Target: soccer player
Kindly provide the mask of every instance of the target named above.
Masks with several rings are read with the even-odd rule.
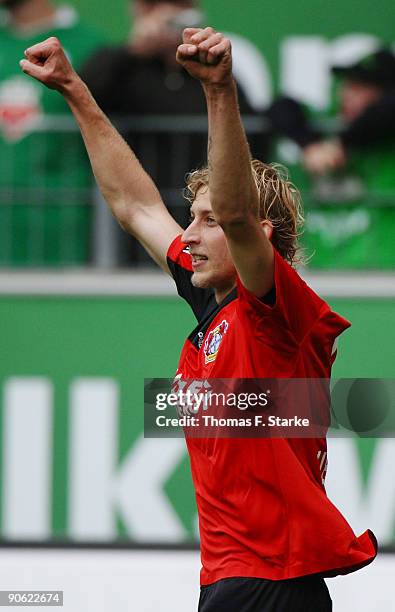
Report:
[[[179,293],[190,303],[199,322],[182,349],[178,372],[184,379],[231,378],[328,378],[331,372],[334,339],[349,325],[303,282],[291,265],[296,255],[297,226],[300,213],[293,188],[273,168],[251,159],[239,113],[233,77],[230,41],[212,29],[186,29],[176,59],[202,83],[207,101],[209,124],[209,168],[190,174],[191,224],[184,232],[170,216],[150,178],[95,103],[87,89],[67,61],[59,42],[54,37],[27,50],[21,65],[23,71],[62,93],[79,123],[98,183],[119,224],[135,236],[163,269],[174,276]],[[325,612],[331,610],[331,601],[323,578],[356,570],[372,561],[376,553],[376,541],[369,531],[358,537],[327,497],[322,482],[327,448],[323,439],[187,439],[199,513],[202,562],[200,612]]]

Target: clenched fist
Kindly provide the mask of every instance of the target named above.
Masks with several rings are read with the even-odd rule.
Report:
[[[72,83],[79,78],[68,60],[58,39],[54,37],[52,37],[25,50],[25,58],[19,62],[23,72],[41,82],[49,88],[54,89],[64,94]]]
[[[229,39],[225,38],[223,34],[216,32],[211,26],[204,29],[194,28],[188,28],[183,31],[183,43],[178,47],[177,54],[177,61],[188,71],[190,75],[207,85],[225,85],[232,82],[232,63],[231,44]]]

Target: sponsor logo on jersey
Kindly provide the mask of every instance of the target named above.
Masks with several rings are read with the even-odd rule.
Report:
[[[23,76],[17,76],[3,82],[0,86],[0,128],[5,138],[9,141],[17,141],[23,138],[38,122],[42,115],[40,100],[42,93],[40,87]]]
[[[204,340],[204,332],[198,332],[198,348],[200,349],[203,344]]]
[[[205,364],[210,363],[216,360],[219,349],[224,336],[227,331],[229,326],[227,321],[223,320],[220,324],[213,329],[208,335],[204,345]]]

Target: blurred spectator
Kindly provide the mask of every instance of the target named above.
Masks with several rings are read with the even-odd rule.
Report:
[[[340,128],[328,137],[317,129],[299,102],[289,98],[281,98],[274,102],[268,112],[274,131],[293,140],[301,147],[303,166],[310,175],[310,180],[304,187],[311,192],[312,200],[306,195],[306,204],[320,204],[320,210],[307,211],[305,245],[318,253],[313,259],[313,264],[331,267],[376,267],[393,268],[395,264],[395,252],[392,235],[395,229],[395,174],[393,170],[395,161],[395,56],[389,49],[381,49],[352,65],[332,68],[334,75],[339,79],[337,89],[337,106]]]
[[[79,66],[104,39],[95,30],[81,23],[74,9],[69,6],[56,7],[48,0],[0,0],[0,264],[20,266],[70,264],[86,263],[89,254],[90,210],[90,198],[87,191],[92,182],[90,169],[79,134],[68,130],[59,116],[70,115],[69,110],[62,97],[56,92],[44,89],[20,73],[19,62],[26,48],[54,34],[61,40],[75,66]],[[48,123],[52,123],[52,132],[46,132]],[[55,122],[59,123],[60,133],[56,131]]]
[[[206,109],[205,99],[200,83],[194,79],[176,62],[175,55],[185,27],[201,27],[204,23],[204,17],[196,0],[136,0],[130,3],[133,20],[133,27],[128,41],[123,46],[103,48],[97,51],[80,72],[101,108],[112,117],[168,115],[172,116],[205,115]],[[189,213],[180,196],[179,188],[183,185],[185,172],[206,162],[207,154],[206,133],[193,133],[187,118],[185,123],[178,122],[178,134],[165,134],[165,129],[153,130],[149,137],[119,123],[119,128],[161,190],[165,201],[179,222],[185,225]],[[245,89],[239,84],[239,97],[241,112],[249,115],[261,112],[259,92],[250,89],[251,78],[245,80]],[[119,235],[117,239],[118,249],[122,242],[120,258],[127,262],[134,259],[137,251],[144,260],[141,248],[128,237]],[[254,57],[250,69],[256,71],[253,80],[259,83],[259,64],[258,53],[251,43],[240,45],[237,36],[235,61],[244,61],[237,52],[238,47]],[[252,141],[255,154],[263,159],[266,155],[266,141],[262,136]],[[244,69],[238,71],[236,66],[235,74],[247,74]]]
[[[337,139],[323,140],[323,135],[310,124],[300,103],[289,98],[280,98],[272,106],[268,114],[276,131],[290,138],[303,148],[303,163],[308,171],[314,173],[322,173],[346,164],[348,149],[372,146],[389,138],[395,138],[395,57],[391,51],[382,49],[353,65],[346,67],[333,67],[332,72],[343,79],[339,91],[339,112],[344,126],[337,135]]]

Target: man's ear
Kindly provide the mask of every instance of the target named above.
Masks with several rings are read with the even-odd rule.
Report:
[[[272,238],[273,232],[273,228],[274,230],[272,223],[268,220],[264,220],[262,221],[261,222],[261,226],[268,239],[271,240]]]

